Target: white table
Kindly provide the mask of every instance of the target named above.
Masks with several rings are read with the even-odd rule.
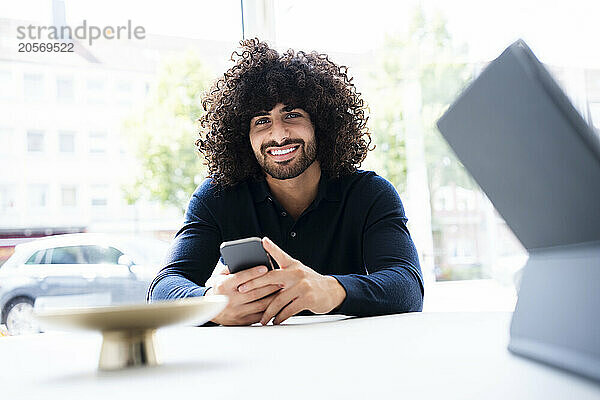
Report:
[[[163,366],[112,372],[97,372],[97,364],[101,341],[100,334],[72,333],[49,333],[24,337],[0,338],[0,397],[6,399],[104,399],[211,399],[216,398],[249,399],[269,398],[338,399],[372,398],[437,399],[567,399],[571,400],[600,399],[600,384],[510,354],[506,349],[510,314],[504,313],[416,313],[390,316],[340,320],[325,316],[292,318],[287,326],[173,328],[159,331],[157,338]]]

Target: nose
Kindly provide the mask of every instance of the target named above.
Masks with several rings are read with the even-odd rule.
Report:
[[[283,122],[278,120],[274,120],[272,123],[271,135],[271,139],[277,142],[278,143],[283,143],[289,136],[289,134],[286,127],[283,123]]]

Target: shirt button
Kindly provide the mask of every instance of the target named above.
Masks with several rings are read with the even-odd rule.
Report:
[[[296,237],[296,232],[292,231],[290,234],[291,237],[294,238]]]
[[[281,216],[286,217],[287,215],[287,214],[284,210],[282,213],[281,211]]]

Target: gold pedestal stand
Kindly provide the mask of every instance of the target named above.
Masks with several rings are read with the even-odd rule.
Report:
[[[147,329],[145,330],[133,330],[107,331],[103,332],[103,341],[99,361],[99,370],[115,370],[129,367],[148,366],[158,365],[159,362],[156,350],[155,329]]]

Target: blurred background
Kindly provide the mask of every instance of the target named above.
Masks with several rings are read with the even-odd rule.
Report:
[[[284,52],[287,48],[328,53],[334,62],[347,66],[370,109],[369,125],[376,147],[363,165],[391,181],[402,197],[427,282],[425,311],[514,310],[518,273],[528,256],[498,213],[443,140],[434,123],[463,88],[495,57],[518,37],[524,39],[557,80],[587,122],[600,130],[600,54],[595,43],[600,34],[600,3],[579,0],[561,1],[507,0],[502,2],[417,0],[397,2],[379,1],[254,0],[192,1],[173,0],[168,2],[65,0],[0,0],[0,265],[0,297],[1,323],[25,332],[34,329],[25,322],[37,297],[68,296],[75,305],[144,300],[141,290],[123,284],[123,280],[146,282],[159,267],[169,241],[180,227],[189,196],[206,175],[204,166],[194,147],[203,91],[231,65],[229,58],[242,38],[259,37]],[[85,19],[87,26],[141,25],[145,30],[145,39],[73,40],[74,53],[18,52],[19,43],[48,41],[17,38],[17,26],[80,26]],[[36,242],[32,239],[72,233],[90,233]],[[115,293],[130,292],[131,296],[120,301]]]

